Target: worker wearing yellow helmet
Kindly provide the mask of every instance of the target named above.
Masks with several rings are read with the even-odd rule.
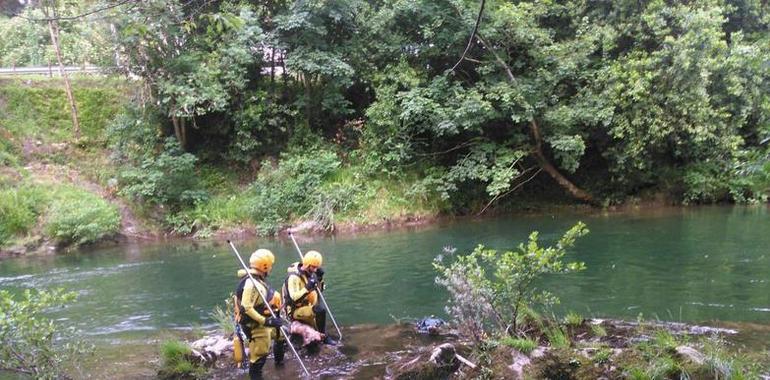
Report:
[[[280,318],[272,317],[268,305],[275,310],[281,309],[281,297],[266,281],[266,277],[270,272],[275,260],[274,255],[268,249],[257,249],[250,257],[249,261],[250,267],[249,272],[255,281],[251,281],[244,270],[239,270],[238,274],[241,279],[236,290],[236,299],[240,307],[237,311],[238,322],[248,341],[249,353],[249,373],[251,379],[262,379],[262,372],[269,350],[271,338],[279,333],[276,328],[280,328],[282,324]],[[283,344],[279,355],[276,344],[275,360],[277,364],[283,360]],[[264,302],[263,295],[269,302]]]
[[[310,250],[306,253],[301,262],[295,262],[288,269],[288,273],[282,288],[283,297],[286,301],[287,313],[290,319],[305,323],[324,335],[324,344],[335,344],[334,340],[326,334],[326,318],[327,312],[319,300],[317,292],[323,289],[323,279],[324,271],[322,267],[323,259],[319,252]]]

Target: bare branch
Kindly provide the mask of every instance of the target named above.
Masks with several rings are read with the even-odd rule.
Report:
[[[481,0],[481,3],[479,11],[474,27],[470,36],[466,47],[457,63],[453,66],[451,70],[454,71],[464,59],[471,46],[476,35],[480,24],[483,12],[485,5],[485,0]]]
[[[477,215],[478,216],[482,214],[496,201],[501,198],[506,196],[512,192],[516,190],[525,184],[529,182],[543,170],[540,167],[534,174],[527,179],[518,184],[507,192],[500,194],[496,196],[491,200],[488,203]],[[529,168],[523,172],[519,177],[520,178],[523,174],[532,169],[533,168]]]

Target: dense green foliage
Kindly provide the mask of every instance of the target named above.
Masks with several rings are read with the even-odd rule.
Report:
[[[116,207],[94,194],[68,186],[62,186],[55,189],[46,215],[45,230],[46,235],[61,245],[82,244],[94,242],[106,236],[117,233],[120,225],[120,215]]]
[[[78,50],[116,57],[119,72],[142,78],[140,95],[111,123],[110,134],[102,133],[108,119],[100,115],[116,113],[115,94],[79,91],[85,136],[110,143],[122,195],[139,200],[149,215],[178,232],[205,235],[220,227],[253,226],[267,234],[300,220],[314,220],[326,230],[343,221],[368,222],[421,215],[482,213],[491,207],[513,207],[524,199],[573,200],[606,205],[652,196],[683,202],[766,202],[770,188],[770,94],[770,6],[760,1],[705,0],[685,3],[650,0],[639,3],[486,0],[477,32],[471,35],[480,3],[476,1],[320,1],[259,3],[152,0],[137,6],[127,4],[95,13],[104,18],[62,20],[63,32],[79,45],[88,33],[100,36]],[[67,137],[69,123],[62,97],[49,89],[30,93],[33,106],[19,108],[20,95],[6,89],[9,130],[17,135]],[[39,24],[17,17],[0,21],[0,27],[17,32],[0,50],[30,62],[40,61],[27,46],[46,44]],[[97,9],[97,2],[84,2],[76,7],[61,3],[62,16]],[[218,183],[205,172],[208,167],[225,172]],[[2,146],[0,159],[11,162],[13,156]]]
[[[56,379],[66,377],[65,371],[75,370],[83,357],[91,352],[91,347],[79,339],[74,328],[66,328],[46,317],[45,312],[51,308],[66,305],[75,299],[76,293],[58,290],[36,291],[26,290],[22,296],[16,296],[5,290],[0,290],[0,370],[26,375],[38,379]]]
[[[194,14],[170,0],[155,0],[151,7],[163,17],[188,20],[189,25],[149,21],[131,11],[123,20],[120,45],[137,44],[159,47],[130,53],[128,70],[146,77],[160,105],[159,113],[167,118],[166,133],[175,135],[185,149],[209,157],[255,164],[286,149],[314,145],[318,138],[335,143],[342,166],[352,159],[363,175],[378,177],[417,173],[425,189],[451,202],[453,211],[479,210],[503,198],[535,176],[543,187],[551,178],[570,195],[585,201],[621,201],[646,189],[668,192],[686,202],[764,200],[767,187],[765,140],[768,136],[770,100],[763,89],[770,85],[768,66],[768,6],[757,2],[707,1],[676,5],[654,0],[640,5],[487,1],[478,33],[472,37],[469,52],[453,69],[468,39],[478,3],[433,1],[368,3],[362,1],[279,3],[249,7],[225,2]],[[229,63],[227,75],[212,61],[215,56]],[[265,220],[280,221],[290,215],[264,215]],[[753,176],[741,174],[750,166]],[[172,44],[163,38],[176,35]]]
[[[120,215],[117,208],[95,194],[67,185],[51,185],[29,184],[21,182],[10,188],[0,188],[0,246],[11,244],[18,239],[22,241],[37,225],[41,226],[43,236],[61,246],[78,245],[97,241],[104,237],[117,234],[120,224]]]
[[[0,41],[0,67],[17,67],[54,65],[54,71],[58,62],[54,50],[51,45],[48,24],[43,21],[33,21],[47,18],[39,8],[30,6],[24,9],[15,17],[0,14],[0,33],[3,37]],[[114,65],[114,50],[110,40],[109,23],[103,23],[98,14],[85,19],[64,21],[59,23],[62,57],[65,65],[101,65],[105,66]],[[97,1],[57,1],[57,14],[62,17],[71,17],[88,11]]]

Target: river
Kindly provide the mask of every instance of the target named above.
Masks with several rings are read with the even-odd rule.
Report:
[[[551,277],[538,284],[562,298],[556,313],[572,310],[588,317],[637,318],[641,313],[645,318],[701,323],[739,322],[770,326],[770,214],[767,207],[719,207],[715,206],[616,213],[562,213],[440,223],[427,227],[326,238],[299,239],[300,247],[323,252],[328,284],[326,297],[340,325],[389,324],[396,319],[418,318],[432,314],[442,316],[447,294],[434,283],[433,259],[449,246],[459,253],[468,252],[481,243],[499,249],[513,249],[533,230],[540,230],[542,242],[552,242],[577,221],[584,221],[592,232],[577,242],[566,258],[585,262],[588,269],[580,273]],[[15,258],[0,261],[0,287],[16,292],[26,288],[61,287],[79,293],[77,302],[53,314],[60,322],[80,328],[98,346],[130,347],[160,340],[165,331],[214,327],[209,313],[226,298],[236,285],[237,262],[225,242],[178,241],[138,245],[133,244],[56,256]],[[235,241],[245,259],[257,246],[271,249],[278,258],[269,282],[279,287],[287,266],[298,259],[290,240]],[[107,361],[126,356],[119,350],[107,350]]]

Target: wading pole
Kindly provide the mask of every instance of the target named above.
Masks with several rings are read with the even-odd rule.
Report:
[[[254,279],[249,271],[249,269],[241,258],[236,248],[230,240],[226,240],[232,249],[236,257],[251,280],[253,285],[259,294],[266,306],[270,313],[272,317],[278,319],[276,315],[270,306],[265,294],[262,294],[259,288],[255,279]],[[288,335],[285,331],[283,325],[279,329],[286,340],[286,342],[291,349],[301,366],[307,376],[311,377],[310,373],[304,364],[298,353],[292,344]]]
[[[320,289],[317,288],[316,290],[326,310],[338,333],[340,342],[343,338],[341,331],[335,319],[332,314],[330,309]],[[289,235],[299,255],[301,260],[303,259],[303,255],[301,250],[296,241],[292,233],[289,231]]]

